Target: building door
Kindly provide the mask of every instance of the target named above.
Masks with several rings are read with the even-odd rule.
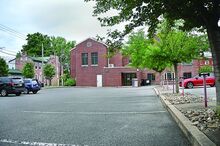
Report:
[[[122,73],[122,86],[132,86],[132,78],[136,78],[136,73]]]
[[[102,87],[102,75],[97,75],[97,87]]]

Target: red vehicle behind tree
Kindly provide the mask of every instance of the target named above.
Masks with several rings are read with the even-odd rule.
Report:
[[[203,86],[203,77],[198,75],[196,75],[196,76],[192,78],[184,79],[183,83],[182,85],[182,81],[180,82],[179,83],[179,84],[181,88],[183,84],[184,88],[193,88],[195,86]],[[210,73],[210,76],[207,76],[206,79],[206,84],[211,86],[211,87],[215,86],[215,78],[213,73]]]

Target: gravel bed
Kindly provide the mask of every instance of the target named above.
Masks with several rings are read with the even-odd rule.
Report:
[[[192,123],[193,125],[198,127],[199,130],[205,133],[212,131],[213,132],[219,130],[220,130],[220,116],[217,116],[217,114],[215,110],[210,108],[202,108],[194,109],[186,108],[180,110]],[[199,97],[188,93],[183,96],[181,94],[165,93],[163,94],[170,103],[174,105],[186,104],[193,103],[199,103],[204,102],[204,98],[203,97]],[[207,101],[211,101],[210,99]]]
[[[180,94],[166,93],[162,94],[165,95],[167,100],[170,100],[168,101],[172,104],[183,104],[192,103],[196,103],[203,102],[204,100],[204,98],[203,97],[199,97],[195,95],[188,93],[184,94],[184,96]]]

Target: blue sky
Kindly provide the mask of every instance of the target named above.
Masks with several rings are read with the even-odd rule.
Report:
[[[0,25],[3,25],[13,29],[25,35],[25,36],[29,33],[33,33],[38,32],[52,36],[61,36],[69,40],[74,40],[79,42],[89,37],[94,37],[98,34],[104,36],[109,28],[105,28],[101,27],[99,22],[96,18],[92,16],[94,2],[85,3],[84,0],[1,0],[0,11],[1,17],[0,21]],[[0,31],[0,47],[5,47],[4,49],[17,52],[22,49],[22,45],[26,43],[26,41],[8,34],[1,30]],[[3,55],[0,53],[1,57]],[[122,25],[118,27],[122,27]]]

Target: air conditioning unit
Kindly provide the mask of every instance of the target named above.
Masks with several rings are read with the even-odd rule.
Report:
[[[113,68],[114,66],[114,64],[109,64],[109,66],[107,67]]]

